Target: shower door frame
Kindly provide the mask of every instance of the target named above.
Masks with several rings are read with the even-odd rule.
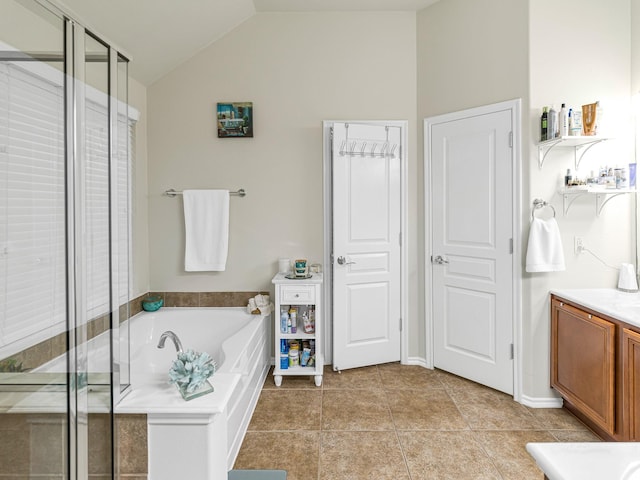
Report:
[[[84,155],[86,146],[85,129],[85,104],[86,100],[84,68],[87,62],[85,55],[85,40],[88,33],[108,48],[108,114],[109,210],[109,254],[110,345],[109,406],[111,438],[111,468],[114,479],[117,471],[117,440],[115,434],[114,409],[122,393],[120,382],[120,325],[119,290],[113,281],[118,278],[117,195],[111,194],[115,190],[118,146],[118,59],[126,57],[98,35],[86,30],[84,26],[73,19],[73,15],[62,6],[48,0],[33,0],[60,18],[64,21],[65,75],[65,145],[67,224],[67,323],[68,340],[67,361],[68,366],[67,379],[68,404],[67,419],[67,451],[68,479],[88,479],[89,471],[89,412],[88,324],[92,319],[87,316],[87,293],[84,288],[87,275],[87,264],[84,243],[85,230],[83,196],[85,185],[82,173],[86,159]]]

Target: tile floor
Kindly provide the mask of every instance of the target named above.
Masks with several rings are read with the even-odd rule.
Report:
[[[526,442],[581,441],[599,441],[574,417],[562,409],[531,409],[514,402],[509,396],[441,371],[394,363],[345,371],[338,373],[325,366],[323,387],[315,387],[312,377],[285,377],[280,388],[274,387],[272,375],[268,376],[234,467],[238,469],[283,469],[288,471],[288,480],[332,480],[511,479],[515,480],[542,479],[543,475],[525,449]]]

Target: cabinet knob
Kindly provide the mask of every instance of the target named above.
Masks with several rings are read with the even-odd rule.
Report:
[[[299,296],[300,295],[296,293],[295,296],[295,298],[298,298]]]

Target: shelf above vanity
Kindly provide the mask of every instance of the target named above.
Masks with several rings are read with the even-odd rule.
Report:
[[[554,139],[543,141],[538,143],[538,156],[539,168],[542,169],[546,158],[549,152],[556,147],[573,148],[574,152],[574,160],[575,168],[578,169],[581,161],[585,153],[592,147],[597,144],[610,139],[609,137],[595,136],[563,136]]]

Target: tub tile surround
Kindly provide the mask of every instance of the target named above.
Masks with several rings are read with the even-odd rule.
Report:
[[[246,292],[149,292],[139,296],[120,306],[119,317],[121,323],[143,311],[141,302],[148,296],[153,295],[163,297],[165,307],[245,307],[249,299],[259,294],[267,295],[269,292],[248,291]],[[26,370],[36,368],[65,353],[66,349],[66,333],[61,333],[0,361],[13,359]],[[90,339],[108,330],[110,325],[110,315],[104,315],[90,321],[86,326],[86,337]]]
[[[288,471],[288,480],[315,478],[322,480],[355,479],[407,479],[415,480],[439,478],[464,479],[543,479],[543,475],[525,449],[528,442],[599,441],[582,423],[564,409],[531,409],[515,402],[509,396],[442,371],[394,363],[337,372],[332,371],[331,366],[325,367],[323,386],[319,388],[307,377],[287,377],[279,388],[274,386],[272,375],[268,376],[234,467],[238,469],[284,469]]]

